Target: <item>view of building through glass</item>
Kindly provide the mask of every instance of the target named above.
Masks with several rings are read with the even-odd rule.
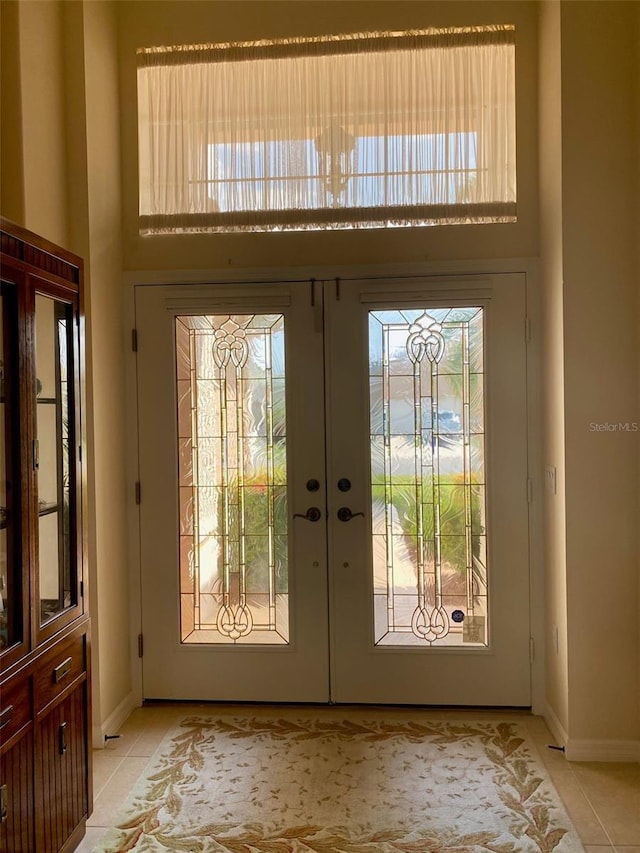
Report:
[[[262,142],[224,143],[209,146],[208,191],[211,203],[217,211],[322,208],[329,202],[335,206],[358,207],[417,204],[463,203],[471,200],[472,189],[477,179],[477,132],[352,137],[348,148],[348,169],[344,170],[342,185],[333,192],[334,187],[322,171],[322,148],[320,138]]]
[[[478,307],[448,308],[372,311],[369,315],[369,354],[373,568],[375,643],[382,645],[487,645],[487,582],[484,442],[483,309]]]
[[[176,333],[180,514],[180,550],[181,638],[183,643],[221,643],[286,644],[289,639],[286,436],[284,316],[278,315],[224,315],[176,317]]]

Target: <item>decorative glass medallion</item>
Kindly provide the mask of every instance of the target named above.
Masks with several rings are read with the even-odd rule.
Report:
[[[484,440],[483,309],[478,307],[371,311],[369,315],[369,357],[374,615],[375,645],[412,646],[486,646],[488,641]]]
[[[180,510],[180,611],[182,643],[249,644],[287,644],[289,639],[284,315],[225,315],[176,317],[176,363]]]

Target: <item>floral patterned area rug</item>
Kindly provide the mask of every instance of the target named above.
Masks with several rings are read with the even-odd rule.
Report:
[[[387,720],[324,718],[318,717],[289,719],[261,717],[186,718],[167,736],[133,791],[129,801],[94,853],[181,851],[185,853],[468,853],[578,853],[584,850],[523,726],[513,722],[414,722]]]

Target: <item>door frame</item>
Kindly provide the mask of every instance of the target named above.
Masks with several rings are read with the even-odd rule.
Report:
[[[443,261],[370,265],[334,265],[301,267],[192,270],[155,270],[131,271],[123,274],[125,327],[122,332],[126,356],[126,421],[127,449],[125,473],[128,499],[126,512],[129,535],[128,555],[130,584],[130,650],[132,689],[130,694],[104,723],[100,732],[94,732],[94,739],[103,741],[104,730],[111,730],[125,719],[133,708],[141,706],[143,698],[141,661],[138,654],[138,638],[142,631],[140,582],[141,578],[139,513],[135,498],[135,485],[139,478],[136,357],[132,347],[132,330],[136,327],[135,288],[140,285],[172,285],[297,282],[310,280],[356,279],[446,276],[473,276],[506,273],[523,273],[526,280],[526,324],[522,332],[527,341],[527,421],[528,435],[527,458],[530,491],[529,528],[532,713],[541,714],[545,711],[545,646],[542,532],[542,424],[539,417],[541,392],[540,292],[537,259],[531,258],[469,261]]]

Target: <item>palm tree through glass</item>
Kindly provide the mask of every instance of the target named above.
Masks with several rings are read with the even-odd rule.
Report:
[[[487,645],[487,577],[485,508],[483,308],[477,307],[448,307],[442,308],[373,311],[369,313],[369,361],[374,614],[375,644],[401,646]]]
[[[286,434],[284,315],[223,315],[176,317],[176,362],[180,512],[180,551],[181,639],[183,643],[250,644],[287,644],[289,637]]]

